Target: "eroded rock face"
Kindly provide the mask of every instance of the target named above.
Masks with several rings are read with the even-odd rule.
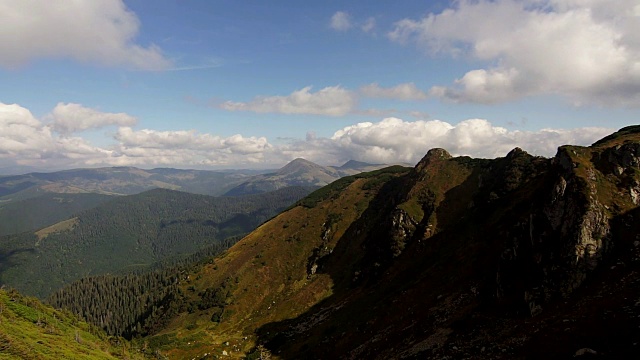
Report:
[[[416,229],[417,223],[403,209],[396,209],[392,215],[390,220],[391,224],[390,230],[391,248],[394,257],[399,256],[404,249],[406,243],[413,235]]]
[[[520,296],[532,315],[538,315],[542,310],[543,304],[557,297],[566,297],[583,284],[591,272],[601,264],[606,255],[615,246],[611,222],[614,216],[640,203],[640,182],[638,178],[640,159],[640,143],[634,142],[602,149],[595,148],[567,147],[560,148],[548,175],[548,185],[542,191],[544,198],[540,211],[533,204],[529,221],[525,219],[514,225],[508,236],[514,239],[504,252],[501,263],[496,279],[500,279],[496,286],[498,297],[511,289],[511,295],[515,296],[517,277],[509,273],[518,263],[521,268],[521,276],[527,277]],[[620,194],[626,194],[627,198],[620,198]]]

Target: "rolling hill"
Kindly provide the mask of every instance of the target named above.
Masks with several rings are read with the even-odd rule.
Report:
[[[223,194],[230,188],[261,172],[250,170],[223,170],[219,171],[187,170],[164,168],[145,170],[132,167],[112,167],[108,168],[84,169],[67,170],[49,173],[31,173],[23,175],[0,176],[0,205],[13,201],[17,201],[39,196],[43,193],[92,193],[108,195],[130,195],[157,188],[161,188],[214,196]]]
[[[352,160],[339,167],[325,167],[304,159],[298,158],[287,164],[276,172],[258,175],[253,177],[229,190],[225,195],[230,196],[253,194],[276,190],[288,186],[295,186],[322,187],[342,177],[379,169],[389,165],[370,164]]]
[[[94,208],[78,213],[74,217],[36,231],[0,237],[0,283],[14,287],[24,293],[42,298],[66,284],[86,276],[108,273],[120,273],[147,268],[159,262],[173,262],[207,248],[223,245],[225,240],[230,241],[249,232],[308,193],[308,189],[296,187],[269,193],[242,197],[214,197],[161,189],[157,189],[134,195],[118,197]]]
[[[92,193],[43,193],[41,195],[22,200],[0,204],[0,236],[16,234],[49,226],[61,221],[69,218],[74,214],[97,206],[112,199],[112,196]]]
[[[640,283],[639,201],[640,185],[640,127],[628,127],[590,147],[562,146],[554,158],[534,157],[517,148],[501,159],[452,158],[444,149],[433,149],[412,169],[397,167],[340,179],[306,197],[295,206],[262,225],[223,254],[183,277],[180,282],[182,311],[162,330],[148,338],[158,351],[172,358],[188,358],[205,351],[257,358],[268,355],[280,359],[315,358],[321,359],[478,358],[562,358],[596,354],[610,358],[628,358],[640,341],[640,307],[636,304]]]

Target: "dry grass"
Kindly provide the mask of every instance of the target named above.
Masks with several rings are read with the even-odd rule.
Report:
[[[49,235],[53,233],[58,233],[72,230],[78,222],[78,217],[73,217],[75,218],[68,219],[42,229],[34,233],[38,239],[38,243],[35,245],[37,246],[40,241],[44,239]]]

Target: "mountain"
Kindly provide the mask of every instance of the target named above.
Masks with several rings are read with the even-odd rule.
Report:
[[[61,221],[69,218],[74,214],[97,206],[112,199],[112,196],[92,193],[44,193],[38,196],[18,201],[12,201],[5,203],[0,203],[0,236],[16,234],[49,226]]]
[[[340,179],[320,189],[261,226],[218,257],[184,275],[180,281],[182,312],[172,317],[166,328],[147,339],[160,352],[172,358],[190,358],[202,352],[244,354],[249,358],[326,359],[519,358],[569,358],[582,355],[610,358],[635,358],[640,337],[640,307],[637,303],[640,283],[640,126],[628,127],[588,147],[562,146],[552,159],[532,156],[517,148],[501,159],[454,158],[442,149],[433,149],[413,168],[394,167]]]
[[[164,168],[145,170],[132,167],[111,167],[109,168],[83,169],[68,170],[49,173],[31,173],[23,175],[0,176],[0,203],[15,201],[38,196],[44,193],[95,193],[109,195],[130,195],[156,188],[161,188],[208,195],[218,195],[222,194],[234,186],[259,173],[258,171],[242,170],[209,171],[199,170],[185,170]]]
[[[325,167],[301,158],[292,161],[274,173],[263,174],[255,176],[231,189],[224,195],[231,196],[253,194],[276,190],[288,186],[301,186],[322,187],[342,177],[368,171],[372,171],[389,165],[377,165],[360,162],[352,160],[339,167]]]
[[[80,212],[73,217],[37,231],[0,237],[0,283],[14,287],[27,295],[35,295],[42,298],[66,284],[86,276],[110,273],[120,273],[147,268],[159,262],[172,262],[208,248],[216,249],[251,231],[257,226],[309,193],[308,189],[297,187],[263,194],[241,197],[214,197],[161,189],[157,189],[134,195],[117,197],[94,208]]]
[[[133,347],[127,342],[115,337],[109,337],[102,331],[80,320],[67,312],[58,311],[42,304],[36,299],[25,297],[13,290],[0,289],[0,358],[5,359],[140,359],[146,358],[140,348]]]

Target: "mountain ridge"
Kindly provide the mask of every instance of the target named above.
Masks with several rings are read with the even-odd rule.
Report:
[[[339,167],[331,166],[322,166],[302,158],[298,158],[291,161],[276,172],[259,175],[252,178],[228,191],[225,195],[230,196],[250,194],[276,190],[285,186],[308,186],[321,187],[329,184],[343,177],[352,175],[363,172],[373,171],[390,165],[380,165],[354,161],[352,160]],[[347,163],[350,166],[344,167]]]
[[[467,358],[526,357],[527,351],[542,357],[569,357],[588,345],[601,354],[616,357],[628,355],[640,337],[638,320],[619,321],[613,316],[603,316],[599,326],[575,312],[560,309],[564,300],[592,319],[604,303],[600,294],[604,290],[617,294],[631,293],[640,280],[632,270],[639,268],[640,255],[634,241],[639,221],[637,192],[640,188],[640,129],[634,128],[588,147],[566,145],[559,148],[555,158],[534,157],[517,148],[500,159],[477,159],[451,156],[442,149],[432,149],[414,168],[396,172],[381,170],[375,174],[344,178],[311,194],[297,205],[264,224],[222,255],[189,276],[188,286],[196,289],[183,300],[199,304],[209,289],[225,289],[225,297],[211,307],[175,317],[161,335],[170,345],[159,349],[176,358],[192,354],[170,349],[187,337],[198,338],[204,346],[222,350],[226,345],[204,340],[212,335],[227,338],[235,350],[250,354],[269,352],[277,358],[403,358],[446,357]],[[620,281],[601,289],[592,280],[613,275]],[[537,330],[561,335],[563,326],[577,332],[554,337],[537,336]],[[629,300],[615,299],[629,312]],[[215,328],[206,330],[214,314]],[[621,314],[621,309],[607,307],[612,313]],[[608,265],[625,262],[624,268]],[[567,316],[569,323],[563,324],[562,316]],[[531,334],[517,329],[531,329]]]

